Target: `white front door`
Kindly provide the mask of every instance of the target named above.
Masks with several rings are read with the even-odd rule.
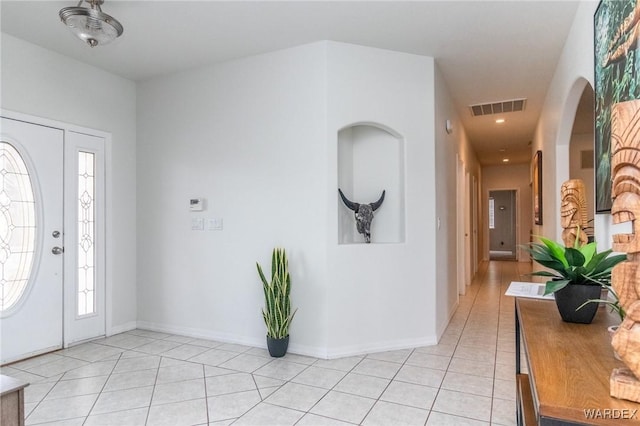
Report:
[[[64,132],[59,129],[28,123],[2,117],[0,131],[0,341],[0,363],[5,363],[63,347],[63,338],[63,164]]]

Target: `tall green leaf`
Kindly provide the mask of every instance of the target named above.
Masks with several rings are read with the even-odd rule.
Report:
[[[578,250],[573,248],[567,247],[564,253],[566,259],[569,266],[574,267],[582,267],[585,263],[585,258],[582,253]]]
[[[286,337],[289,333],[289,327],[294,315],[296,311],[291,313],[290,299],[291,283],[291,279],[288,268],[288,262],[285,250],[280,248],[275,248],[272,253],[271,260],[271,281],[268,282],[259,264],[257,266],[258,273],[263,285],[263,290],[265,298],[265,307],[262,312],[268,335],[273,338],[281,338]]]
[[[540,236],[540,239],[547,247],[554,258],[562,262],[565,266],[565,267],[569,266],[564,254],[565,250],[562,246],[555,242]]]
[[[596,252],[597,248],[597,244],[594,242],[583,245],[577,249],[581,252],[585,259],[584,263],[587,264],[590,262]],[[577,237],[575,241],[578,241]]]
[[[570,280],[555,280],[551,281],[548,281],[545,285],[545,290],[544,295],[547,295],[555,292],[567,286],[570,282]]]

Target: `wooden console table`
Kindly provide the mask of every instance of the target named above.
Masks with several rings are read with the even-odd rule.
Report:
[[[544,300],[516,298],[516,345],[517,415],[518,425],[539,425],[548,426],[571,425],[640,425],[640,404],[615,398],[609,396],[609,377],[613,369],[625,365],[614,357],[607,326],[618,323],[616,316],[604,308],[600,309],[591,325],[563,323],[553,300]],[[520,360],[521,342],[524,350],[524,360]],[[525,364],[528,374],[522,369]]]
[[[4,426],[23,426],[25,421],[24,414],[24,388],[29,384],[20,380],[4,375],[0,375],[0,424]]]

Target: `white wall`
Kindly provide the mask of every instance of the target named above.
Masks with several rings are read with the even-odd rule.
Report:
[[[326,345],[326,176],[327,151],[325,133],[325,44],[318,43],[194,70],[140,83],[138,95],[138,277],[139,319],[142,326],[256,345],[265,345],[265,330],[260,311],[263,305],[263,294],[255,266],[256,260],[269,271],[271,250],[276,246],[287,248],[292,278],[292,305],[299,309],[292,326],[290,350],[313,354]],[[191,221],[195,218],[223,218],[223,231],[191,231]],[[189,213],[189,198],[201,197],[206,200],[206,210],[200,213]]]
[[[458,305],[459,293],[457,286],[457,274],[464,274],[464,266],[457,263],[457,212],[458,208],[456,196],[457,192],[456,183],[456,153],[468,148],[464,131],[440,69],[436,65],[435,70],[435,115],[434,119],[435,145],[436,211],[436,226],[433,239],[437,241],[435,260],[436,268],[436,331],[439,338],[443,333]],[[452,134],[447,134],[445,126],[446,120],[450,120],[453,127]],[[475,158],[464,155],[468,165],[473,166]],[[438,220],[441,225],[438,229]],[[473,167],[471,173],[475,174]]]
[[[435,293],[437,285],[447,285],[436,281],[436,221],[435,214],[436,160],[434,154],[434,65],[433,58],[330,42],[327,46],[327,96],[328,200],[328,229],[337,229],[338,196],[337,191],[337,133],[343,127],[356,123],[376,123],[394,130],[404,139],[406,206],[406,241],[398,244],[372,244],[338,245],[335,231],[327,233],[328,339],[328,357],[436,343],[435,313],[436,309]]]
[[[546,97],[541,117],[538,123],[532,146],[532,153],[539,149],[543,150],[544,159],[543,168],[544,191],[543,198],[544,207],[543,218],[544,222],[542,227],[534,227],[536,233],[560,240],[562,231],[559,224],[560,210],[559,192],[561,184],[569,178],[569,146],[575,114],[579,100],[587,83],[594,87],[593,66],[593,17],[598,4],[598,1],[581,1],[577,10],[575,18]],[[595,218],[596,239],[600,250],[611,246],[610,214],[597,214]]]
[[[141,326],[264,346],[265,332],[260,312],[264,300],[255,268],[255,260],[268,268],[271,248],[278,245],[288,249],[292,279],[292,305],[299,308],[291,329],[290,351],[326,357],[435,342],[435,230],[434,200],[435,186],[433,146],[433,60],[429,58],[330,42],[320,42],[142,82],[138,94],[138,277],[139,317]],[[348,125],[362,122],[383,124],[405,137],[405,177],[407,184],[406,243],[338,245],[338,131]],[[223,218],[223,231],[191,231],[192,218]],[[189,213],[188,200],[193,197],[205,198],[208,206],[203,213]]]
[[[112,133],[112,146],[107,148],[107,160],[111,186],[107,188],[107,196],[110,201],[107,213],[108,252],[107,279],[112,287],[110,321],[106,330],[119,331],[134,327],[136,318],[136,221],[136,195],[135,186],[136,154],[135,150],[136,134],[136,89],[134,83],[101,70],[26,42],[3,33],[1,38],[2,88],[1,107],[8,110]]]

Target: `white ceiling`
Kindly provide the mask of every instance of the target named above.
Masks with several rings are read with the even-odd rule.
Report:
[[[58,19],[59,8],[78,4],[77,0],[61,1],[16,1],[0,0],[0,29],[4,32],[132,80],[143,80],[192,68],[322,40],[331,40],[387,49],[434,57],[446,81],[469,138],[483,165],[500,164],[505,154],[514,163],[530,161],[529,146],[546,92],[577,8],[576,1],[333,1],[132,1],[106,0],[102,7],[104,12],[118,19],[124,25],[124,35],[111,44],[91,49],[73,36]],[[507,123],[495,125],[495,116],[471,117],[468,105],[526,97],[526,111],[503,114]]]

